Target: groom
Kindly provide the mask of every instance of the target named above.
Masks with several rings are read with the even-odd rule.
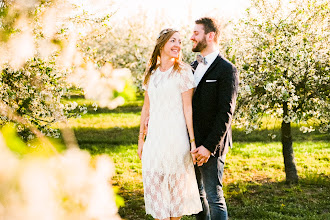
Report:
[[[193,98],[193,121],[196,144],[197,148],[191,153],[195,155],[197,166],[195,166],[196,176],[203,206],[203,211],[196,216],[196,220],[224,220],[228,219],[227,209],[222,187],[222,178],[226,154],[229,146],[232,146],[232,135],[231,124],[236,102],[238,83],[238,75],[237,70],[234,65],[220,55],[218,46],[219,34],[219,28],[215,20],[211,18],[206,17],[196,20],[194,30],[191,39],[193,42],[192,52],[201,52],[196,61],[192,63],[194,74],[195,82],[197,86]]]

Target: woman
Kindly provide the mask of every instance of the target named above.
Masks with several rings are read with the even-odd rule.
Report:
[[[177,30],[169,29],[165,29],[160,32],[148,66],[143,84],[145,89],[145,97],[141,115],[140,132],[138,146],[138,154],[142,162],[142,171],[144,187],[144,194],[146,213],[152,215],[155,219],[178,220],[184,215],[190,215],[202,211],[202,207],[194,171],[193,160],[192,155],[189,153],[196,148],[194,137],[192,117],[192,100],[193,90],[195,86],[192,72],[190,66],[181,62],[181,44],[180,35]],[[148,123],[147,135],[145,140],[145,124],[146,118],[149,118]]]

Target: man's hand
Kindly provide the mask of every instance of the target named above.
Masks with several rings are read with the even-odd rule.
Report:
[[[209,150],[202,145],[201,146],[192,151],[191,150],[192,155],[194,155],[196,162],[197,160],[197,165],[200,166],[201,166],[209,160],[211,153]]]

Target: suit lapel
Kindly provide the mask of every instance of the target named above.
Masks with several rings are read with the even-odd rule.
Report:
[[[199,62],[195,61],[191,63],[191,66],[193,70],[192,69],[194,75],[196,69],[198,65],[198,63]]]
[[[217,63],[221,61],[222,59],[221,55],[218,55],[214,61],[211,65],[207,70],[200,81],[195,91],[195,93],[198,89],[199,87],[200,89],[202,82],[203,84],[203,81],[206,77],[214,68],[217,64]],[[197,60],[196,63],[198,64]],[[197,69],[197,66],[196,67]]]

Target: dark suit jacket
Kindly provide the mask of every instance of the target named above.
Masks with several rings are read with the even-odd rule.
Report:
[[[215,156],[219,156],[228,152],[228,147],[232,145],[232,136],[231,123],[235,108],[238,88],[238,75],[236,67],[230,62],[220,55],[218,55],[214,62],[213,62],[204,75],[197,87],[193,96],[192,106],[193,110],[193,123],[196,145],[198,147],[202,145],[212,152]],[[191,64],[194,70],[195,70],[198,64],[196,61]]]

